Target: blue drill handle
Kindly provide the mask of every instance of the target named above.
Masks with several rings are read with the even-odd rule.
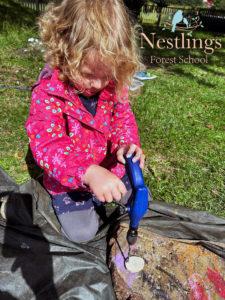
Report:
[[[132,162],[132,158],[134,157],[134,154],[129,158],[125,156],[126,163],[128,175],[131,183],[134,189],[137,189],[138,187],[145,186],[144,180],[143,176],[142,171],[139,165],[139,161],[135,162]]]
[[[134,153],[129,159],[125,156],[127,172],[130,180],[133,187],[134,193],[134,198],[132,202],[127,204],[127,208],[130,218],[130,232],[135,231],[137,231],[139,224],[140,220],[142,219],[148,208],[148,190],[146,186],[145,185],[143,176],[142,171],[139,165],[139,161],[135,162],[132,162],[132,158],[134,157]]]

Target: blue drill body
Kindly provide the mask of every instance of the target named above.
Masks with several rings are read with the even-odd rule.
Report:
[[[142,171],[139,165],[139,161],[135,162],[136,163],[132,162],[132,158],[135,156],[133,155],[129,158],[125,157],[126,161],[126,166],[128,175],[132,185],[134,192],[134,196],[132,200],[128,202],[127,206],[126,204],[127,209],[130,219],[130,227],[127,235],[127,239],[129,244],[133,244],[136,242],[137,238],[137,232],[140,221],[142,219],[146,212],[148,208],[148,190],[146,186],[145,185],[143,176]]]

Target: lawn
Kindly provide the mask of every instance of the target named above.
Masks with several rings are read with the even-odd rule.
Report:
[[[149,59],[151,55],[161,56],[178,55],[178,51],[172,52],[161,50],[151,50],[146,43],[143,52],[144,60],[152,74],[157,75],[157,79],[146,82],[140,95],[132,99],[133,109],[136,115],[141,137],[142,146],[147,157],[144,173],[146,182],[151,189],[154,199],[180,204],[185,206],[207,211],[225,217],[224,166],[225,134],[224,115],[225,78],[224,57],[224,35],[204,32],[195,32],[196,36],[204,38],[221,38],[223,42],[223,48],[210,55],[209,63],[204,65],[185,64],[155,65],[149,65]],[[0,127],[1,133],[0,156],[0,166],[18,183],[22,183],[30,178],[27,164],[25,160],[28,147],[28,141],[24,128],[24,124],[28,114],[30,98],[30,91],[2,88],[2,85],[21,86],[30,86],[36,79],[44,63],[40,51],[29,50],[27,39],[31,37],[38,37],[37,29],[34,23],[35,15],[23,8],[24,20],[21,16],[17,22],[15,18],[6,17],[7,13],[1,18],[0,37],[0,96],[1,112]],[[154,29],[148,26],[143,28],[147,35]],[[13,2],[8,1],[8,16]],[[193,55],[201,55],[200,51],[194,51]],[[157,33],[163,35],[170,34],[162,31]],[[0,7],[4,2],[0,0]],[[181,55],[188,54],[181,51]]]

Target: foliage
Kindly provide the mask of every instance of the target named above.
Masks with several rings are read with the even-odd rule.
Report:
[[[203,1],[201,0],[168,0],[169,4],[172,5],[181,5],[194,7],[196,6],[200,7],[203,6]]]
[[[37,13],[31,9],[22,7],[20,4],[11,0],[0,0],[0,32],[6,29],[6,27],[10,24],[11,28],[14,24],[14,26],[35,26],[34,21],[37,16]]]
[[[225,10],[225,0],[215,0],[214,3],[213,7],[217,9],[220,9]]]
[[[194,6],[202,7],[203,5],[203,1],[201,0],[154,0],[153,3],[157,4],[158,7],[165,7],[171,5],[183,6],[187,6],[196,7]],[[221,1],[223,0],[219,0],[217,1]]]

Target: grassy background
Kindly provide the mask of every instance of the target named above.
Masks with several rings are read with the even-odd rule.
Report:
[[[138,122],[143,149],[147,156],[144,174],[147,183],[151,188],[154,199],[161,200],[207,211],[225,217],[224,166],[225,134],[224,115],[225,69],[223,64],[224,48],[210,56],[210,61],[208,65],[179,64],[175,65],[148,65],[150,55],[162,56],[187,55],[184,51],[165,52],[161,50],[151,50],[146,44],[143,52],[144,60],[152,74],[157,75],[157,79],[145,83],[141,95],[134,98],[133,107]],[[36,79],[44,63],[40,51],[29,50],[27,40],[31,37],[38,37],[35,22],[36,15],[24,7],[16,21],[17,14],[12,17],[12,11],[16,9],[13,2],[0,0],[0,12],[4,4],[4,18],[1,14],[0,37],[0,84],[24,86],[30,86]],[[26,159],[28,140],[23,127],[28,114],[30,98],[30,92],[13,89],[0,89],[1,116],[0,121],[1,138],[0,149],[0,165],[18,184],[30,179]],[[221,38],[225,43],[225,36],[203,32],[199,33],[195,32],[193,37],[211,38]],[[148,26],[143,29],[147,34],[157,30]],[[158,34],[165,36],[171,33],[159,31]],[[191,54],[204,56],[199,50]],[[28,49],[25,53],[24,49]]]

